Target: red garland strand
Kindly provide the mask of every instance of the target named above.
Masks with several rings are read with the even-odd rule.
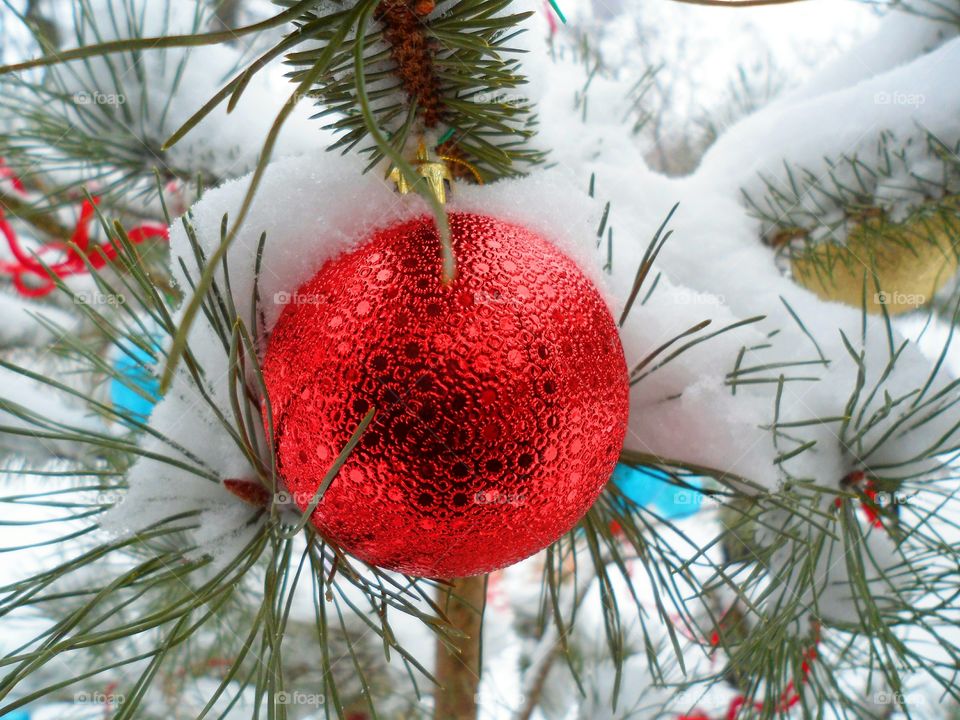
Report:
[[[90,224],[94,217],[95,206],[100,200],[95,197],[93,203],[85,199],[81,205],[79,218],[69,242],[52,242],[44,245],[33,255],[24,249],[0,207],[0,232],[4,237],[14,258],[13,262],[0,260],[0,272],[11,276],[16,289],[25,297],[39,297],[48,295],[56,286],[52,275],[60,279],[89,272],[89,267],[100,269],[117,258],[120,247],[112,241],[102,244],[90,242]],[[132,244],[138,244],[149,238],[169,239],[167,227],[154,223],[145,223],[130,230],[127,234]],[[10,180],[15,190],[22,195],[27,194],[23,184],[0,159],[0,179]],[[62,260],[44,265],[38,259],[53,252],[64,255]],[[24,279],[29,276],[35,281],[29,285]]]

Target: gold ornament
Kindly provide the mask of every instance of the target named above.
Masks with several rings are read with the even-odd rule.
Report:
[[[859,307],[865,305],[868,312],[880,315],[884,307],[889,314],[905,313],[929,303],[933,297],[956,272],[958,267],[957,247],[960,242],[960,198],[952,197],[940,203],[921,206],[902,222],[892,222],[881,213],[868,213],[858,218],[849,230],[845,244],[830,242],[809,245],[792,258],[791,267],[794,280],[823,299]]]

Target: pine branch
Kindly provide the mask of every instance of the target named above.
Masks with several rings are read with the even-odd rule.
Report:
[[[761,177],[765,194],[758,198],[744,191],[744,199],[753,215],[765,223],[765,237],[772,246],[780,248],[795,237],[809,238],[810,242],[843,237],[848,221],[861,222],[885,213],[894,202],[916,207],[932,201],[948,200],[960,191],[960,165],[955,158],[960,148],[944,146],[940,140],[926,131],[918,131],[916,138],[898,138],[886,131],[878,134],[874,151],[867,157],[855,154],[823,159],[827,170],[824,174],[805,167],[785,164],[781,177]],[[920,173],[907,165],[906,147],[914,140],[923,143],[932,166],[940,171]],[[887,183],[901,177],[910,178],[909,186],[897,180],[897,198],[878,197],[878,191]]]
[[[116,40],[78,48],[69,49],[23,62],[0,66],[0,75],[20,72],[36,68],[62,64],[67,62],[132,51],[190,47],[219,44],[231,41],[241,36],[262,32],[284,24],[295,19],[302,12],[318,0],[302,0],[286,11],[266,20],[248,26],[228,29],[224,31],[181,35],[166,35]]]
[[[390,55],[396,67],[395,72],[399,77],[403,88],[411,102],[416,103],[425,128],[435,128],[442,119],[444,111],[440,85],[434,66],[430,41],[421,22],[421,16],[429,13],[418,13],[416,7],[407,0],[381,0],[374,12],[374,18],[384,25],[383,38],[390,48]]]
[[[17,197],[0,192],[0,208],[4,213],[19,219],[29,224],[49,238],[61,241],[71,237],[72,232],[53,218],[48,211],[35,209],[32,204]]]
[[[222,179],[208,168],[211,158],[195,152],[192,167],[177,167],[159,144],[165,134],[172,103],[182,90],[189,55],[185,53],[146,59],[136,52],[105,55],[91,60],[56,65],[43,74],[8,75],[0,78],[0,109],[6,116],[19,118],[15,128],[0,135],[0,155],[18,176],[43,195],[36,202],[53,209],[76,201],[77,188],[86,182],[95,189],[103,205],[111,209],[129,208],[134,197],[150,202],[157,187],[153,176],[156,169],[167,180],[178,179],[185,184],[201,176],[206,184],[215,184]],[[116,19],[97,17],[82,3],[73,13],[74,36],[77,43],[118,32]],[[122,29],[136,38],[143,38],[145,17],[137,15],[127,19]],[[153,209],[144,207],[133,214],[149,213]],[[195,26],[203,22],[203,14],[195,16]],[[147,88],[144,72],[153,75]]]
[[[351,55],[362,51],[372,113],[386,140],[360,149],[369,154],[371,167],[387,155],[385,143],[398,152],[409,152],[408,140],[443,125],[448,129],[437,141],[478,167],[486,179],[519,174],[524,166],[541,162],[544,155],[527,147],[533,135],[534,120],[530,103],[515,90],[525,83],[517,60],[509,57],[519,52],[506,44],[520,31],[514,30],[530,13],[497,15],[509,6],[509,0],[447,0],[426,16],[417,13],[425,8],[405,0],[376,3],[375,16],[383,26],[364,29],[361,49],[348,40],[337,52],[328,70],[314,83],[309,94],[326,107],[316,117],[333,116],[337,119],[328,126],[342,136],[332,147],[347,150],[357,147],[372,131],[360,114],[356,71],[351,72]],[[335,42],[326,17],[309,15],[301,19],[300,36],[320,41],[322,49]],[[319,55],[319,50],[288,53],[287,62],[297,68],[309,67]],[[307,70],[299,69],[291,77],[300,80]],[[398,92],[406,95],[406,102],[397,102]]]

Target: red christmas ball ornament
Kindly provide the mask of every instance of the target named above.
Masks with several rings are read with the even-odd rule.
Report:
[[[449,218],[458,272],[453,284],[441,283],[440,241],[432,219],[424,216],[377,232],[356,249],[330,260],[290,298],[270,336],[263,369],[273,414],[278,471],[303,510],[370,408],[377,413],[310,517],[322,535],[368,563],[418,576],[459,577],[489,572],[521,560],[554,542],[583,516],[609,480],[624,439],[628,410],[627,371],[617,329],[600,293],[575,263],[546,239],[522,227],[480,215],[451,213]]]

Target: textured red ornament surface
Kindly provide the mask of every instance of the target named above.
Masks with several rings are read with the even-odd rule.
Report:
[[[371,564],[420,576],[455,577],[488,572],[528,557],[560,537],[587,511],[611,476],[625,433],[628,409],[627,371],[617,329],[599,292],[577,266],[551,243],[526,229],[483,216],[452,213],[450,221],[458,275],[452,286],[441,286],[440,245],[432,219],[424,217],[380,231],[358,248],[330,261],[290,299],[272,333],[263,366],[273,411],[278,468],[289,490],[303,509],[370,407],[377,408],[376,416],[311,517],[321,534]]]

